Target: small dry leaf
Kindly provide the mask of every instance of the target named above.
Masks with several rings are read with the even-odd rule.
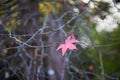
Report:
[[[79,42],[78,39],[77,41],[72,33],[65,41],[65,44],[60,44],[58,48],[57,47],[57,52],[60,48],[62,51],[62,56],[64,56],[64,55],[68,49],[71,50],[77,49],[74,43]]]

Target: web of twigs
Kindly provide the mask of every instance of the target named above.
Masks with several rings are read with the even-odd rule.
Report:
[[[24,26],[25,25],[31,20],[33,25],[36,25],[36,21],[34,17],[36,15],[40,15],[41,13],[39,12],[28,14],[30,16],[22,23],[19,24],[23,26],[19,26],[17,27],[22,27],[20,31],[24,32],[23,33],[19,33],[17,29],[7,30],[6,31],[6,27],[7,27],[5,23],[6,21],[10,22],[10,23],[9,27],[13,28],[15,24],[17,25],[17,22],[12,24],[11,20],[16,19],[19,23],[19,16],[14,17],[10,17],[10,15],[9,15],[22,9],[22,7],[17,7],[14,9],[1,16],[0,25],[0,52],[1,58],[0,60],[2,64],[3,68],[1,68],[0,73],[0,79],[3,78],[9,78],[13,76],[17,76],[17,80],[25,80],[22,78],[26,77],[26,80],[42,80],[41,77],[45,79],[51,79],[56,76],[54,76],[50,77],[56,72],[52,69],[47,67],[50,63],[49,64],[47,59],[52,56],[49,56],[49,48],[57,45],[63,42],[59,41],[49,43],[48,40],[44,40],[49,36],[50,37],[56,34],[57,33],[61,33],[63,39],[62,41],[68,36],[70,32],[77,33],[77,37],[81,42],[77,44],[80,48],[76,51],[68,51],[64,57],[63,59],[64,61],[64,69],[62,69],[60,79],[58,80],[64,80],[64,78],[67,71],[70,76],[70,80],[93,80],[95,77],[95,80],[103,80],[107,79],[112,80],[119,80],[118,78],[110,76],[105,73],[104,68],[102,57],[102,54],[98,47],[108,46],[114,44],[98,45],[97,45],[91,35],[91,30],[87,25],[87,23],[85,23],[85,18],[82,17],[86,15],[84,14],[89,14],[89,16],[91,15],[89,11],[88,4],[95,1],[91,0],[84,6],[84,8],[82,12],[76,12],[72,10],[77,7],[77,6],[69,4],[65,1],[63,1],[64,6],[70,7],[69,8],[69,9],[65,11],[62,12],[62,15],[53,15],[56,16],[51,19],[50,16],[52,13],[42,15],[43,19],[42,23],[38,25],[37,24],[37,28],[34,32],[34,26],[30,33],[25,33]],[[81,56],[84,52],[89,59],[90,57],[90,53],[85,50],[90,47],[85,41],[80,38],[84,36],[84,35],[88,37],[90,41],[92,46],[91,47],[95,50],[98,55],[99,61],[99,66],[95,67],[100,70],[100,72],[87,70],[84,65],[84,59],[83,61]],[[52,5],[49,10],[50,11],[52,10],[57,1],[54,0]],[[47,23],[49,22],[56,25],[57,26],[53,27]],[[80,29],[84,33],[78,32],[76,32],[76,29]],[[68,33],[65,29],[70,27],[70,31]],[[93,59],[92,58],[90,62],[96,63],[97,62]],[[69,19],[66,21],[64,21],[64,18],[68,17],[69,15]],[[58,57],[62,55],[58,53]],[[30,74],[33,72],[35,74]],[[70,24],[73,23],[72,25]],[[40,42],[35,42],[38,41]],[[74,53],[76,54],[71,54]]]

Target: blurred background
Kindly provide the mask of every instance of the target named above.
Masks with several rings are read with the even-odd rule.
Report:
[[[0,80],[119,80],[120,78],[120,39],[120,0],[0,0]],[[77,50],[68,50],[63,57],[61,54],[61,50],[57,51],[56,50],[59,44],[63,44],[65,40],[71,33],[75,35],[76,39],[81,42],[74,44],[77,46]]]

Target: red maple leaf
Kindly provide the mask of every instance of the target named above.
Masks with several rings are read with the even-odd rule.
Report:
[[[60,48],[62,51],[62,56],[64,56],[64,55],[67,50],[67,49],[72,50],[77,49],[74,43],[78,42],[80,41],[76,40],[73,34],[69,35],[71,36],[67,36],[69,37],[65,40],[65,44],[60,44],[59,46],[56,50],[58,51]]]

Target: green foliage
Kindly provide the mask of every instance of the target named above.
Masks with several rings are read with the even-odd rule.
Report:
[[[114,0],[117,4],[118,2],[119,4],[120,0]]]
[[[110,5],[108,2],[104,2],[100,1],[98,7],[101,11],[103,11],[108,12]]]

